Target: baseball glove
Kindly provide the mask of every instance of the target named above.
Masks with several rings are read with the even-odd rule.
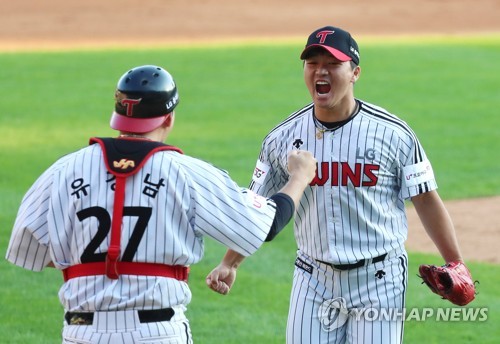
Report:
[[[476,293],[475,284],[467,267],[461,262],[452,262],[442,266],[428,265],[420,265],[419,270],[420,276],[425,284],[435,293],[455,304],[455,305],[464,306],[474,300]]]

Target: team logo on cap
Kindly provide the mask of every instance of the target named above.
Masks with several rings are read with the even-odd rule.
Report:
[[[334,33],[334,31],[332,30],[325,30],[318,32],[316,35],[317,38],[319,38],[319,43],[323,45],[329,35]]]
[[[141,102],[142,98],[138,98],[140,99],[124,99],[120,100],[120,104],[126,108],[126,115],[130,117],[133,116],[133,107]]]

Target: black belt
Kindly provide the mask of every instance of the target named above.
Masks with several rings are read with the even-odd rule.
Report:
[[[358,262],[350,264],[333,264],[329,263],[319,260],[317,260],[318,262],[329,265],[338,270],[349,270],[357,268],[364,266],[367,260],[366,259],[362,259],[358,261]],[[386,258],[387,254],[388,253],[386,253],[382,255],[377,257],[372,258],[371,261],[373,263],[381,262],[382,261]]]
[[[148,323],[155,322],[168,321],[172,318],[175,313],[172,308],[163,308],[165,309],[149,310],[138,310],[138,317],[141,323]],[[94,313],[90,312],[65,312],[65,319],[68,325],[92,325],[94,316]]]

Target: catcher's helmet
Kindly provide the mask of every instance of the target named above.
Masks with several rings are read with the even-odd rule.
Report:
[[[163,123],[167,115],[171,113],[179,102],[179,98],[175,82],[170,74],[164,69],[160,67],[151,65],[146,65],[133,68],[127,72],[119,79],[115,93],[115,110],[112,114],[110,125],[113,129],[127,132],[144,133],[154,130]]]

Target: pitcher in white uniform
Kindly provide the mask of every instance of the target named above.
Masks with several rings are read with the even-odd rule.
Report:
[[[313,101],[292,114],[272,130],[264,140],[250,188],[262,196],[269,196],[279,190],[288,179],[285,156],[295,149],[311,151],[318,162],[316,176],[304,193],[295,215],[294,232],[298,248],[285,338],[289,344],[324,343],[402,343],[406,287],[408,278],[408,262],[404,246],[408,229],[404,200],[411,200],[430,237],[438,248],[445,262],[462,261],[461,255],[452,222],[436,190],[437,186],[431,165],[416,135],[406,123],[383,108],[354,97],[354,85],[361,76],[359,47],[353,37],[346,31],[336,27],[326,26],[316,30],[309,36],[302,54],[304,79]],[[391,312],[392,316],[376,317],[366,311]],[[218,266],[210,276],[219,276],[223,270]],[[226,268],[222,276],[230,275]]]

